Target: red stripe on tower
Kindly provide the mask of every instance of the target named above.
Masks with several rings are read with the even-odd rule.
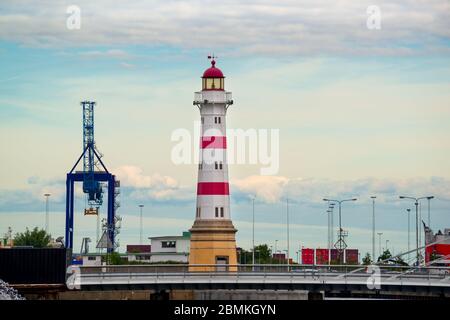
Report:
[[[227,182],[199,182],[197,186],[197,195],[229,195],[229,183]]]
[[[206,136],[201,138],[201,144],[200,144],[202,149],[206,149],[210,148],[215,149],[225,149],[227,148],[226,137],[224,136]]]

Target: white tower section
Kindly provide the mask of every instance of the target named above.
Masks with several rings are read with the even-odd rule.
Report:
[[[224,76],[220,69],[215,67],[215,61],[211,60],[211,67],[204,72],[202,79],[202,92],[195,92],[194,104],[199,107],[201,118],[201,131],[198,174],[196,217],[196,221],[205,220],[231,220],[230,209],[227,155],[226,126],[226,118],[227,108],[233,103],[231,93],[224,90]]]

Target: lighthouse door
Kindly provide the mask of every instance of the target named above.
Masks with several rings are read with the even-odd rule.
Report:
[[[216,271],[220,272],[223,271],[228,271],[228,256],[216,256]]]

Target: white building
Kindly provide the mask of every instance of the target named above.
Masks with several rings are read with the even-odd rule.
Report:
[[[83,254],[82,257],[82,265],[85,266],[101,266],[102,264],[102,256],[99,254]]]
[[[150,237],[151,247],[150,262],[154,263],[161,262],[172,261],[176,262],[187,263],[188,261],[190,246],[190,232],[183,232],[182,236],[168,236]]]

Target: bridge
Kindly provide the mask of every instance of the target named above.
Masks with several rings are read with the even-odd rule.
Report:
[[[74,290],[184,290],[305,290],[309,292],[322,292],[333,295],[349,294],[353,295],[358,294],[364,296],[424,296],[444,298],[450,298],[450,267],[352,266],[334,266],[322,265],[318,266],[302,265],[237,265],[229,266],[231,270],[237,271],[219,270],[208,272],[196,272],[194,268],[215,267],[208,265],[187,266],[188,265],[123,265],[91,267],[87,266],[75,266],[69,267],[68,288]]]

